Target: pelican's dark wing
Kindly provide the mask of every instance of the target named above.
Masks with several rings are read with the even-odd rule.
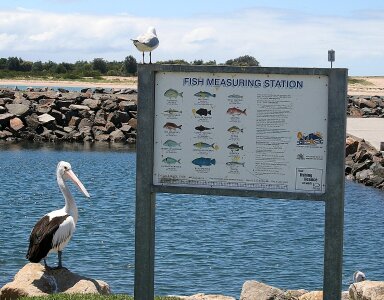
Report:
[[[31,233],[29,241],[29,248],[26,257],[29,261],[37,263],[47,256],[52,247],[52,240],[54,235],[56,231],[60,225],[69,215],[58,216],[51,219],[50,221],[48,215],[46,215],[36,223]]]

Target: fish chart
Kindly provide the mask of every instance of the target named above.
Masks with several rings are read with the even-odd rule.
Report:
[[[325,193],[328,98],[328,77],[324,75],[227,73],[181,72],[157,72],[155,78],[154,158],[153,181],[154,185],[161,185],[270,191],[317,193]]]

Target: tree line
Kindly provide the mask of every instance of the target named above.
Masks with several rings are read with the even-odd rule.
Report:
[[[64,62],[58,63],[52,61],[44,62],[40,61],[32,62],[16,57],[0,58],[0,78],[5,78],[21,76],[52,77],[67,79],[79,79],[85,77],[89,77],[98,78],[102,76],[132,76],[137,74],[137,61],[132,55],[125,57],[124,61],[108,61],[102,58],[95,58],[91,61],[78,61],[74,63],[68,63]],[[248,55],[244,55],[237,58],[228,60],[222,65],[241,66],[259,66],[259,62],[253,57]],[[165,64],[203,65],[218,65],[215,60],[205,62],[202,60],[195,60],[190,62],[180,59],[176,60],[159,61],[156,63]]]

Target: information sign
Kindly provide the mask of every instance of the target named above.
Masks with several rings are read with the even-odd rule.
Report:
[[[301,75],[257,74],[157,72],[155,80],[154,164],[153,181],[155,185],[170,185],[272,191],[325,193],[328,98],[328,77],[323,75]]]

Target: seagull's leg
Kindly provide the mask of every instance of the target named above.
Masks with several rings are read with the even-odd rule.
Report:
[[[150,62],[148,63],[152,64],[151,61],[151,52],[149,52],[150,60]]]
[[[142,52],[143,60],[143,64],[145,64],[144,59],[144,51]]]

